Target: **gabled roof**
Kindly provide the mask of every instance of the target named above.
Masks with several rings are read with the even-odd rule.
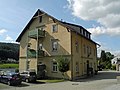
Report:
[[[60,21],[60,22],[69,27],[70,27],[75,31],[79,33],[80,33],[80,29],[82,29],[86,31],[87,33],[92,34],[84,28],[82,26],[70,23],[66,22],[64,22]]]
[[[36,17],[38,17],[42,15],[43,15],[43,14],[48,16],[54,20],[54,22],[56,22],[60,24],[70,30],[76,32],[87,39],[98,45],[100,45],[90,39],[87,38],[80,33],[80,28],[84,29],[87,33],[92,34],[86,30],[86,29],[81,26],[78,25],[65,22],[63,22],[49,15],[43,11],[39,9],[37,11],[33,16],[29,22],[26,26],[18,37],[16,41],[19,42],[20,42],[21,39],[23,35],[26,31],[28,28],[29,30],[29,27]]]
[[[39,13],[44,13],[44,12],[38,9],[37,12],[36,12],[28,23],[23,30],[16,40],[16,42],[20,42],[21,38],[26,31],[34,20],[36,18],[32,18],[38,16]]]
[[[78,25],[65,22],[63,22],[59,21],[62,23],[66,26],[70,27],[72,30],[72,31],[76,32],[83,37],[92,42],[98,45],[99,47],[100,45],[89,38],[88,38],[81,34],[80,30],[81,28],[87,32],[87,33],[91,34],[91,33],[81,26]]]

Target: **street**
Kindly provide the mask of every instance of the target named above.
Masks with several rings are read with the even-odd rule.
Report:
[[[94,77],[92,77],[86,79],[82,79],[74,81],[68,81],[56,83],[34,83],[36,84],[28,83],[24,83],[23,81],[22,85],[16,86],[10,86],[0,83],[0,90],[119,90],[120,88],[120,84],[118,83],[117,82],[116,76],[120,75],[120,72],[114,71],[102,71],[97,74],[99,75],[95,75]]]

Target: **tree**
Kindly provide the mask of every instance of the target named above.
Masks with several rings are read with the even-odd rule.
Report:
[[[100,64],[101,65],[104,67],[102,68],[111,69],[112,65],[111,64],[111,59],[115,58],[114,57],[114,55],[113,55],[109,52],[105,52],[104,50],[101,51]]]
[[[102,50],[101,53],[101,60],[102,62],[106,61],[106,54],[104,50]]]
[[[66,58],[62,56],[57,59],[58,67],[59,70],[62,74],[64,79],[64,73],[68,71],[69,69],[69,60]]]

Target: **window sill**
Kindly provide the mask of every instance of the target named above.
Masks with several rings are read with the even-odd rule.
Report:
[[[52,73],[58,73],[58,71],[52,71]]]
[[[52,52],[59,52],[56,50],[52,50]]]
[[[77,71],[76,74],[79,74],[79,71]]]
[[[58,33],[58,31],[54,31],[51,33]]]

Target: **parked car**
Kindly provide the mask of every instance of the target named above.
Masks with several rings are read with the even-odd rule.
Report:
[[[20,85],[22,81],[22,79],[19,73],[11,72],[5,72],[1,74],[0,77],[0,82],[5,83],[9,85]]]
[[[36,72],[32,71],[25,71],[21,73],[20,74],[22,78],[22,81],[29,82],[36,82],[37,79]]]

